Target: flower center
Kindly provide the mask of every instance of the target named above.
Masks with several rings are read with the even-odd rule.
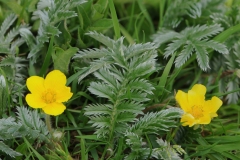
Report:
[[[195,105],[190,108],[192,109],[191,112],[192,116],[194,116],[194,118],[198,119],[202,117],[203,117],[203,111],[202,106],[199,106]]]
[[[45,103],[50,104],[48,103],[52,103],[56,101],[56,93],[54,91],[47,89],[49,90],[44,91],[42,95],[42,99]]]

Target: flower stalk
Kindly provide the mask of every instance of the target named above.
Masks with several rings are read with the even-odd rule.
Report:
[[[50,115],[46,114],[45,115],[45,120],[49,133],[52,134],[53,128],[52,130],[51,119]]]

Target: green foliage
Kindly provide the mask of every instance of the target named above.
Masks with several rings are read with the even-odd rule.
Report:
[[[24,107],[17,107],[17,111],[18,116],[16,121],[16,119],[12,117],[4,118],[0,119],[0,125],[1,123],[0,130],[0,150],[9,155],[12,157],[20,156],[21,154],[13,150],[6,145],[3,141],[9,140],[13,140],[16,138],[28,137],[34,140],[49,142],[48,131],[45,124],[40,118],[39,114],[37,110],[33,111],[31,111]]]
[[[96,132],[99,137],[113,136],[114,132],[124,132],[128,126],[126,122],[134,122],[137,114],[143,113],[141,111],[144,107],[141,103],[148,100],[147,95],[152,94],[153,86],[146,80],[142,78],[144,76],[154,71],[156,66],[154,66],[156,53],[151,49],[155,47],[151,44],[147,44],[149,49],[145,48],[144,51],[140,45],[134,45],[127,47],[123,45],[123,37],[116,41],[114,41],[100,34],[90,32],[89,35],[106,45],[109,49],[97,50],[97,49],[90,53],[91,58],[98,58],[90,63],[90,67],[87,68],[85,74],[81,75],[80,80],[89,74],[93,72],[95,77],[101,81],[97,82],[91,82],[89,89],[91,93],[103,98],[107,98],[110,102],[109,104],[93,105],[86,107],[85,114],[89,116],[92,124],[98,128]],[[80,58],[90,57],[82,51],[73,58]],[[131,53],[133,47],[135,52],[136,53]],[[98,56],[96,52],[100,53]],[[95,110],[95,112],[91,111]]]
[[[17,102],[17,97],[24,95],[21,93],[22,87],[21,86],[25,84],[26,73],[27,69],[27,60],[24,59],[24,58],[13,56],[15,55],[9,55],[2,59],[0,64],[0,68],[2,71],[6,76],[8,80],[9,86],[9,91],[12,95],[11,94],[13,101]]]
[[[135,124],[130,127],[129,131],[132,132],[139,134],[137,135],[150,134],[154,134],[161,135],[161,132],[164,132],[163,133],[170,130],[171,128],[176,127],[175,118],[177,118],[181,117],[182,113],[183,113],[181,109],[177,108],[169,108],[171,109],[166,109],[159,112],[151,113],[146,114],[141,118]]]
[[[183,17],[186,16],[190,17],[194,19],[198,18],[201,16],[202,12],[202,6],[201,2],[197,2],[196,0],[191,1],[185,0],[178,0],[176,1],[172,1],[171,5],[167,8],[164,18],[164,27],[171,28],[171,27],[174,28],[178,27],[180,23],[184,20]]]
[[[18,57],[18,51],[20,46],[25,42],[23,38],[21,36],[20,38],[21,30],[25,29],[23,30],[29,31],[29,27],[26,25],[21,25],[16,27],[12,29],[10,28],[16,20],[17,16],[13,14],[10,14],[4,21],[2,25],[1,24],[0,35],[0,42],[1,40],[0,49],[0,53],[5,54],[6,54],[6,56],[1,58],[0,68],[1,70],[1,74],[4,74],[8,81],[9,85],[8,90],[13,94],[12,96],[14,101],[16,101],[15,97],[19,96],[19,86],[23,85],[25,83],[24,80],[26,76],[26,63],[27,61],[23,58]]]
[[[88,35],[99,41],[108,47],[107,49],[98,49],[81,51],[73,58],[77,59],[81,58],[86,59],[90,58],[95,60],[90,61],[90,67],[82,69],[86,72],[80,76],[79,81],[88,75],[93,72],[94,75],[100,82],[91,82],[89,88],[88,88],[91,93],[99,97],[108,99],[108,102],[104,104],[96,104],[88,105],[85,109],[85,115],[89,117],[93,127],[95,127],[97,136],[104,139],[109,139],[109,143],[113,143],[113,139],[120,135],[125,136],[127,144],[132,148],[133,152],[126,157],[126,159],[137,159],[140,157],[143,159],[148,158],[150,149],[148,148],[141,148],[142,138],[145,134],[159,134],[159,131],[167,131],[171,128],[176,127],[176,121],[173,120],[181,116],[181,109],[170,109],[159,112],[146,114],[141,118],[137,120],[137,116],[143,114],[142,111],[145,107],[144,102],[145,104],[149,100],[148,96],[153,94],[154,87],[152,85],[145,77],[155,71],[156,54],[154,45],[150,43],[125,46],[123,43],[123,37],[115,41],[95,32],[90,32]],[[130,123],[134,123],[131,126]]]
[[[214,160],[229,159],[238,160],[240,156],[239,128],[240,116],[239,108],[240,46],[239,40],[240,22],[239,10],[240,0],[137,0],[42,0],[0,0],[0,139],[0,159],[6,160],[11,159],[19,160],[24,159],[69,159],[117,160],[124,159],[135,160],[172,159],[209,159]],[[73,93],[72,99],[64,103],[66,109],[62,115],[53,118],[42,114],[36,109],[15,106],[26,106],[25,95],[29,93],[26,86],[26,78],[35,75],[43,76],[54,68],[63,72],[67,78],[67,84]],[[206,99],[217,95],[223,102],[223,106],[217,111],[218,117],[213,118],[211,124],[191,127],[182,126],[179,120],[183,113],[177,106],[175,98],[175,90],[188,91],[195,83],[201,83],[207,87]]]
[[[158,139],[156,140],[160,147],[161,148],[154,149],[153,153],[155,151],[158,156],[158,158],[164,159],[177,160],[181,159],[180,155],[184,153],[186,154],[186,152],[178,145],[173,145],[171,146],[168,142],[164,141],[162,139]]]
[[[4,144],[1,140],[0,143],[0,151],[4,152],[5,153],[14,158],[14,157],[19,156],[23,155],[15,151],[8,147],[8,145]]]
[[[0,75],[0,118],[2,118],[2,116],[5,112],[8,107],[9,102],[7,101],[9,101],[8,92],[8,87],[7,82],[5,78],[1,73]]]
[[[78,48],[76,48],[72,47],[65,51],[60,48],[56,48],[55,51],[56,49],[56,54],[53,55],[54,68],[59,70],[66,74],[68,73],[68,69],[71,57],[78,51]]]
[[[220,67],[223,70],[222,79],[219,80],[220,85],[219,86],[219,90],[223,92],[231,92],[239,88],[240,83],[238,78],[236,78],[236,72],[240,65],[238,58],[239,57],[240,45],[239,38],[238,38],[240,34],[236,33],[236,34],[232,35],[227,39],[225,43],[226,45],[229,49],[229,54],[221,56],[215,56],[213,59],[213,68],[212,66],[213,71],[217,71]],[[218,13],[214,14],[213,13],[211,17],[214,22],[217,23],[221,24],[224,28],[228,28],[231,27],[240,23],[239,12],[240,12],[238,7],[233,6],[227,13],[227,15],[223,13]],[[227,95],[226,97],[228,104],[232,103],[236,104],[238,101],[240,95],[240,91],[236,91]]]
[[[49,132],[45,124],[40,118],[39,114],[37,110],[31,111],[28,109],[24,107],[19,107],[17,108],[18,112],[17,111],[18,118],[18,122],[21,123],[24,128],[24,131],[21,131],[23,135],[23,133],[34,139],[38,139],[40,141],[48,142],[48,132]]]
[[[59,30],[55,25],[59,23],[63,20],[77,16],[77,15],[74,11],[70,11],[71,9],[80,5],[86,1],[80,0],[70,0],[72,1],[59,0],[55,1],[53,0],[47,1],[49,0],[40,0],[38,4],[37,5],[37,9],[38,10],[34,11],[32,19],[35,20],[40,19],[40,25],[38,30],[38,34],[35,38],[32,33],[27,31],[28,30],[21,30],[23,38],[27,41],[30,48],[30,53],[28,54],[28,58],[34,57],[35,60],[39,55],[36,54],[44,47],[44,43],[49,41],[49,37],[52,36],[59,36],[62,34]]]
[[[164,18],[163,27],[170,28],[175,28],[180,27],[183,22],[186,21],[191,23],[194,22],[198,21],[199,24],[202,24],[203,21],[207,15],[211,15],[211,13],[221,13],[224,9],[222,6],[224,0],[194,0],[190,1],[186,0],[178,0],[174,1],[170,1],[165,13]]]
[[[154,148],[151,152],[150,150],[151,148],[141,145],[144,143],[142,138],[141,137],[148,134],[149,135],[154,134],[158,135],[162,135],[166,132],[170,130],[172,128],[176,127],[176,123],[175,118],[179,118],[182,114],[182,110],[177,108],[171,108],[169,109],[163,110],[159,112],[152,113],[146,114],[138,120],[131,126],[125,134],[127,147],[128,146],[132,150],[130,154],[126,156],[126,159],[146,159],[151,157],[165,159],[180,159],[180,158],[173,148],[166,142],[163,142],[163,140],[158,139],[157,142],[159,144],[160,148]]]
[[[207,49],[211,48],[211,49],[215,50],[220,53],[225,54],[229,54],[228,50],[225,45],[220,43],[213,40],[209,40],[209,36],[210,37],[217,34],[223,30],[224,29],[217,24],[213,25],[209,26],[205,25],[201,26],[191,27],[185,29],[179,33],[177,33],[172,31],[162,30],[164,31],[159,31],[157,34],[153,35],[154,42],[158,44],[158,46],[159,46],[169,41],[173,42],[169,44],[165,50],[164,57],[168,57],[175,52],[181,49],[180,53],[176,59],[175,62],[175,66],[179,68],[180,67],[189,59],[192,54],[192,53],[196,53],[196,56],[198,64],[203,71],[206,71],[209,67],[210,69],[209,63],[209,59]],[[160,41],[158,40],[161,39]]]
[[[17,53],[17,48],[23,44],[24,42],[23,38],[19,38],[20,30],[22,29],[29,30],[29,27],[26,25],[21,25],[14,28],[10,30],[10,28],[13,24],[17,18],[17,16],[13,14],[10,14],[4,21],[1,26],[0,31],[0,42],[1,40],[0,49],[0,53],[11,54],[13,54],[12,55]]]

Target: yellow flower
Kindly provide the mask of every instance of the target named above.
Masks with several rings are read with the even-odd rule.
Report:
[[[219,98],[214,96],[211,100],[209,100],[205,101],[206,88],[205,86],[200,84],[197,84],[193,86],[193,88],[186,93],[180,90],[179,89],[175,97],[181,108],[183,109],[184,113],[181,119],[182,125],[185,126],[189,125],[190,128],[194,125],[201,124],[209,124],[212,118],[218,116],[216,113],[222,104],[222,102]]]
[[[63,73],[58,70],[53,70],[47,75],[45,79],[41,77],[37,76],[32,76],[28,78],[26,83],[29,90],[30,90],[31,94],[27,94],[26,99],[27,102],[30,107],[35,108],[42,108],[45,113],[47,114],[56,116],[62,114],[66,108],[64,104],[61,102],[65,102],[69,100],[72,96],[72,94],[70,90],[70,87],[66,87],[66,77]]]

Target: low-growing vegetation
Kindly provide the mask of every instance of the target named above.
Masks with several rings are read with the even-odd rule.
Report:
[[[157,159],[170,160],[186,160],[203,159],[218,160],[240,160],[240,45],[240,0],[60,0],[0,0],[0,160],[151,160]]]

